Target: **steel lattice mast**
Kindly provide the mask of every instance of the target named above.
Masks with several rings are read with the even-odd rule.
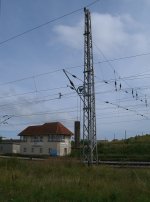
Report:
[[[95,94],[94,79],[93,58],[92,40],[91,21],[90,11],[88,9],[84,8],[85,18],[84,47],[84,74],[83,95],[84,99],[83,106],[83,154],[83,161],[88,162],[88,164],[98,163],[97,147],[96,130],[96,124],[95,103]]]

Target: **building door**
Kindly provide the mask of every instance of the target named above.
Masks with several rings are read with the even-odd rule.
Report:
[[[57,150],[52,148],[49,148],[49,155],[52,156],[57,156]]]
[[[67,155],[67,148],[64,148],[64,155]]]

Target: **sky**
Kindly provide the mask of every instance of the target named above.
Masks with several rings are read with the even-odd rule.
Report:
[[[107,139],[111,140],[114,138],[121,139],[125,138],[125,130],[127,137],[143,134],[150,133],[150,61],[150,27],[149,20],[150,0],[100,0],[95,2],[91,0],[43,0],[1,0],[0,19],[0,108],[0,135],[7,138],[17,138],[19,133],[28,126],[57,121],[61,122],[72,131],[74,130],[74,121],[80,120],[82,126],[82,103],[76,93],[68,87],[69,83],[62,70],[67,70],[76,87],[82,85],[84,66],[84,13],[83,8],[87,6],[91,13],[93,50],[93,55],[95,78],[97,139]],[[72,78],[71,74],[76,75],[79,79]]]

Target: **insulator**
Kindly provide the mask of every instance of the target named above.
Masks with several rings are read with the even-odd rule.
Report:
[[[120,91],[122,87],[121,83],[120,82]]]
[[[138,98],[138,93],[136,91],[136,101]]]
[[[132,88],[132,95],[134,99],[134,92]]]
[[[78,78],[74,75],[71,75],[75,78]]]
[[[74,85],[72,81],[70,79],[70,83],[74,88]]]
[[[145,99],[146,108],[148,106],[147,103],[147,99]]]
[[[59,99],[61,99],[62,95],[63,94],[59,93]]]
[[[117,82],[115,80],[115,89],[117,92]]]

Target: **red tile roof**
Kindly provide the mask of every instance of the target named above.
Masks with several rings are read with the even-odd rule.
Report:
[[[50,123],[46,123],[42,125],[30,126],[28,127],[18,134],[20,136],[32,136],[51,135],[49,134],[56,135],[66,135],[70,136],[74,134],[73,133],[63,125],[59,122],[52,122]]]

